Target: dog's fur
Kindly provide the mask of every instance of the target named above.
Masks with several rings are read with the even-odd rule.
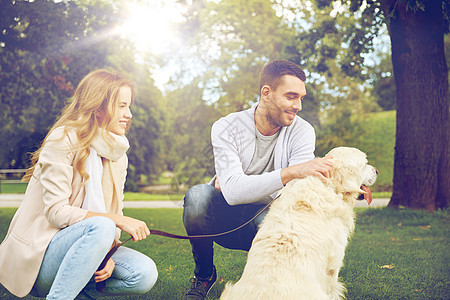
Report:
[[[376,169],[368,164],[364,153],[354,148],[340,147],[330,151],[334,165],[334,176],[325,183],[316,177],[310,176],[304,179],[292,180],[280,191],[281,195],[271,206],[251,246],[244,271],[239,281],[235,284],[227,284],[220,299],[224,300],[257,299],[309,299],[339,299],[344,297],[345,288],[338,280],[338,274],[343,262],[347,242],[354,229],[354,219],[353,206],[358,195],[366,193],[359,187],[372,185],[376,178]]]

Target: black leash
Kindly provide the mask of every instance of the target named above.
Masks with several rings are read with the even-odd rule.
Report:
[[[119,247],[132,239],[132,237],[131,237],[126,240],[113,246],[106,255],[97,270],[98,271],[103,270],[106,265],[106,264],[113,254],[117,251]],[[103,292],[106,286],[106,280],[99,282],[96,283],[96,290],[102,292]]]
[[[280,195],[279,195],[273,199],[265,206],[254,216],[249,220],[243,224],[238,227],[228,231],[216,234],[202,235],[178,235],[158,230],[150,229],[151,234],[177,239],[196,239],[211,238],[225,235],[236,231],[244,227],[250,223],[254,220],[266,210]]]
[[[266,210],[275,200],[279,198],[281,194],[273,199],[254,216],[249,220],[243,224],[238,227],[228,231],[216,234],[202,235],[178,235],[159,230],[151,229],[150,230],[151,235],[157,235],[170,238],[177,239],[197,239],[210,238],[222,236],[236,231],[244,227],[250,223],[254,220]],[[97,271],[101,270],[105,267],[107,262],[111,257],[118,249],[121,246],[132,239],[132,236],[126,240],[113,246],[109,251],[98,268]],[[105,288],[106,284],[106,280],[96,283],[96,287],[97,291],[103,292]]]

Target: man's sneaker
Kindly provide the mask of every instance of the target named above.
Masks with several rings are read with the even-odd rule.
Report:
[[[217,277],[216,269],[214,268],[212,276],[207,280],[202,280],[195,277],[190,279],[191,285],[191,287],[187,294],[183,297],[183,300],[201,300],[206,299],[206,297],[208,293],[216,281]]]

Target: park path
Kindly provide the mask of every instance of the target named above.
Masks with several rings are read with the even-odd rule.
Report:
[[[183,208],[183,201],[176,201],[166,200],[164,201],[124,201],[125,208]],[[0,207],[18,207],[20,204],[25,194],[0,194]],[[388,204],[390,199],[384,198],[375,198],[369,207],[365,201],[357,201],[354,207],[367,207],[371,208],[384,207]]]

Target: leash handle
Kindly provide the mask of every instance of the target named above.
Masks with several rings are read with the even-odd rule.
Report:
[[[106,255],[97,270],[98,271],[102,270],[106,265],[108,261],[112,256],[118,249],[121,246],[132,239],[132,237],[131,237],[126,240],[113,246]],[[96,290],[102,292],[103,292],[106,286],[106,280],[102,280],[104,281],[98,282],[96,284]]]

